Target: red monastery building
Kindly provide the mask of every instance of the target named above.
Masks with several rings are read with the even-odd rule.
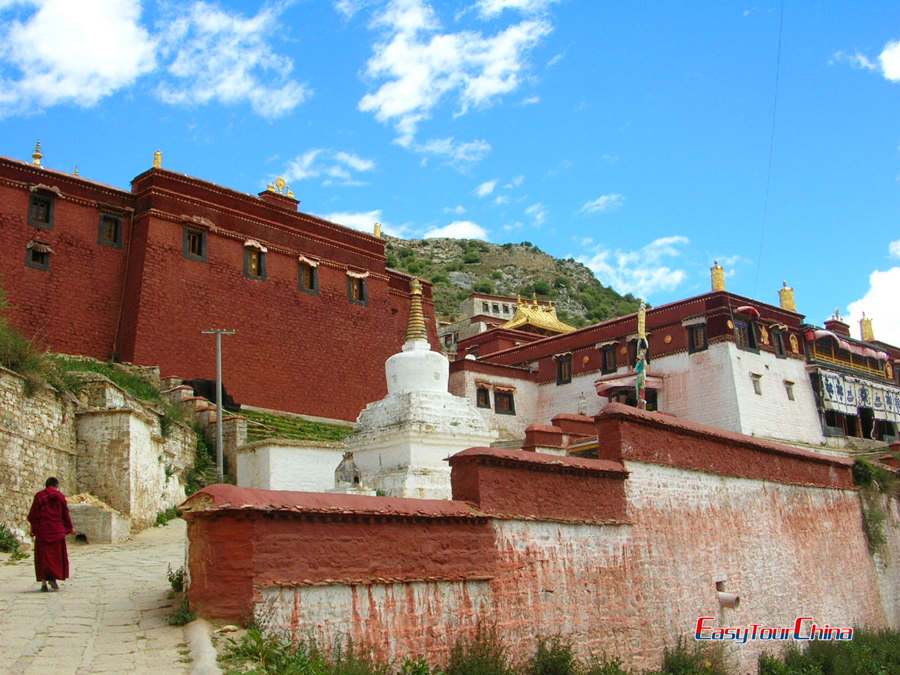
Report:
[[[53,351],[159,366],[162,374],[191,379],[215,378],[215,341],[200,331],[216,328],[237,330],[223,339],[223,384],[239,403],[351,421],[367,403],[385,396],[384,362],[403,342],[409,308],[410,275],[386,268],[385,243],[379,236],[363,233],[298,211],[298,202],[282,181],[255,197],[162,168],[158,153],[151,168],[135,178],[130,192],[41,166],[39,146],[31,163],[0,157],[0,280],[10,306],[7,317],[30,338]],[[424,310],[432,343],[436,339],[431,287],[424,283]]]

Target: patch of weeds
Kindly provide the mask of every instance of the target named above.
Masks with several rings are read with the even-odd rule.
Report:
[[[175,613],[168,618],[168,625],[182,626],[193,621],[196,617],[192,611],[191,612],[189,601],[186,595],[183,595]]]
[[[399,675],[432,675],[432,671],[428,663],[423,656],[415,660],[407,658],[400,667]],[[440,675],[440,671],[436,668],[433,675]]]
[[[185,487],[186,495],[190,496],[206,485],[215,483],[217,479],[217,460],[214,446],[207,437],[204,429],[199,425],[195,425],[194,430],[196,435],[195,456],[194,467],[188,473],[185,480]]]
[[[180,517],[176,507],[172,507],[170,508],[159,512],[156,517],[155,526],[165,526],[169,521]]]
[[[21,549],[21,544],[12,531],[5,524],[0,524],[0,551],[11,554],[9,561],[16,561],[24,559],[28,557]]]
[[[896,495],[898,491],[899,480],[891,471],[858,458],[854,463],[852,471],[854,483],[860,488],[860,498],[863,520],[863,527],[870,552],[875,553],[881,551],[886,542],[886,536],[884,532],[884,522],[887,517],[887,513],[882,504],[883,495]]]
[[[173,569],[170,564],[167,569],[167,578],[173,590],[177,593],[183,592],[185,587],[185,570],[183,566],[176,569]]]
[[[622,666],[622,660],[616,657],[609,657],[605,656],[599,657],[594,657],[589,660],[583,671],[585,675],[629,675],[629,671],[625,670]]]
[[[526,665],[524,671],[527,675],[575,675],[580,671],[571,640],[556,635],[546,639],[544,638],[539,639],[536,652]]]
[[[764,653],[759,657],[759,675],[818,675],[823,673],[849,675],[900,673],[900,631],[894,630],[869,631],[855,629],[852,641],[834,641],[818,640],[809,642],[806,650],[802,651],[793,645],[780,658]]]
[[[663,667],[660,671],[655,671],[652,675],[728,675],[734,671],[728,663],[726,651],[719,645],[714,646],[693,644],[690,648],[685,640],[679,639],[677,646],[673,649],[665,648]]]
[[[513,671],[510,664],[509,650],[503,641],[496,626],[485,626],[479,623],[474,637],[470,640],[459,640],[452,648],[448,664],[445,670],[445,675],[470,675],[477,672],[483,675],[512,675]]]

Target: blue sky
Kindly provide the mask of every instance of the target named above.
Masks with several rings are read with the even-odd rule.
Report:
[[[591,267],[603,283],[660,304],[706,291],[714,258],[726,266],[728,290],[775,304],[783,279],[795,288],[799,311],[819,325],[837,308],[854,324],[862,310],[874,319],[875,336],[900,346],[900,114],[900,3],[602,2],[583,0],[395,0],[175,2],[164,0],[0,0],[0,155],[27,160],[40,138],[47,166],[122,187],[151,165],[153,150],[162,149],[164,167],[253,194],[283,175],[306,211],[367,231],[380,221],[388,234],[405,237],[462,236],[500,243],[530,241],[555,256],[576,258]]]

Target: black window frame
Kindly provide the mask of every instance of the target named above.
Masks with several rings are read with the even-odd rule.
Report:
[[[617,357],[617,345],[608,345],[601,348],[601,374],[609,374],[617,372],[618,368]],[[611,364],[607,362],[611,356]]]
[[[368,306],[369,302],[369,297],[367,279],[364,277],[354,277],[347,274],[347,296],[350,303],[362,306]],[[353,293],[353,288],[355,283],[359,284],[361,298],[359,299],[354,298]]]
[[[101,213],[99,218],[98,231],[98,244],[114,248],[121,249],[123,244],[123,221],[122,217],[115,214],[107,213]],[[115,221],[115,238],[111,240],[107,237],[107,220]]]
[[[494,414],[512,415],[516,415],[514,392],[510,391],[498,391],[494,390]],[[508,409],[501,411],[499,403],[501,401],[508,401],[509,405]]]
[[[762,388],[761,381],[762,375],[755,373],[750,373],[751,383],[753,388],[754,394],[762,396]]]
[[[267,281],[267,269],[266,252],[258,248],[250,246],[245,246],[244,254],[244,276],[252,280]],[[251,259],[254,252],[257,256],[257,264],[258,270],[255,275],[250,268]]]
[[[26,253],[25,266],[44,271],[49,271],[50,265],[50,252],[43,252],[37,251],[31,246],[26,247]],[[45,242],[35,241],[31,243],[45,246],[49,246],[49,244]],[[35,261],[34,256],[36,253],[40,255],[42,260],[40,261]]]
[[[705,323],[699,323],[688,326],[688,347],[689,353],[695,353],[707,350],[708,348],[708,344],[707,327]],[[697,338],[698,334],[702,336],[702,339],[699,345]]]
[[[786,358],[787,356],[784,339],[784,334],[781,330],[775,329],[771,329],[770,335],[772,344],[776,357],[781,358]]]
[[[557,375],[556,384],[559,385],[570,383],[572,381],[573,371],[573,359],[571,354],[568,355],[557,357]]]
[[[476,387],[476,407],[483,409],[491,409],[490,388],[483,386]]]
[[[192,260],[203,262],[208,262],[208,232],[204,229],[185,226],[183,229],[183,254],[185,258]],[[201,252],[199,255],[192,252],[190,247],[191,235],[198,235],[200,244]]]
[[[56,196],[51,192],[40,190],[30,192],[29,200],[28,215],[28,225],[38,228],[50,230],[54,229],[55,203]],[[47,221],[36,220],[34,211],[35,202],[39,200],[47,202]]]
[[[733,329],[736,346],[740,349],[751,351],[758,352],[758,343],[756,333],[755,323],[753,319],[735,318],[733,323],[734,327]],[[744,345],[740,337],[741,333],[738,326],[744,326],[746,331],[747,341]]]
[[[298,261],[298,287],[300,291],[313,295],[319,295],[319,283],[318,266],[301,261]],[[310,277],[312,284],[310,288],[303,285],[303,277],[304,269],[309,269]]]
[[[794,390],[795,382],[788,380],[783,380],[784,384],[786,395],[789,401],[796,401]]]

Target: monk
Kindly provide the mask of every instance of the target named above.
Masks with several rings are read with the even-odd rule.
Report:
[[[68,579],[69,567],[66,543],[66,535],[74,532],[65,496],[58,488],[59,482],[57,478],[51,477],[45,481],[45,489],[35,495],[28,517],[31,528],[31,536],[35,538],[34,560],[36,579],[42,583],[41,592],[48,592],[48,583],[54,591],[60,589],[56,581]]]

